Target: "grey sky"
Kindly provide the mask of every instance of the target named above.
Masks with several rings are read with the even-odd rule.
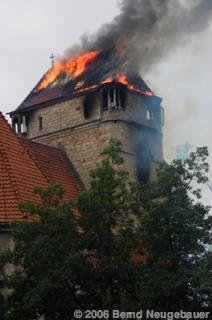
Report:
[[[58,54],[63,53],[66,48],[77,42],[79,38],[85,33],[93,33],[104,23],[110,21],[118,12],[116,0],[102,1],[94,0],[19,0],[0,0],[0,52],[1,56],[0,61],[0,110],[4,112],[12,111],[24,98],[49,67],[50,63],[49,57],[51,53]]]
[[[49,67],[51,53],[60,54],[66,49],[77,42],[84,33],[94,33],[104,22],[109,22],[119,12],[116,0],[18,0],[0,0],[0,50],[1,54],[0,63],[0,110],[5,113],[15,109],[21,102]],[[162,97],[166,115],[166,124],[164,132],[165,152],[167,159],[173,158],[176,145],[182,144],[186,141],[195,146],[208,145],[212,154],[212,127],[211,123],[212,115],[212,27],[202,33],[197,34],[186,46],[180,47],[169,57],[167,57],[148,74],[144,78],[156,94]],[[211,194],[206,192],[206,198],[210,198]]]

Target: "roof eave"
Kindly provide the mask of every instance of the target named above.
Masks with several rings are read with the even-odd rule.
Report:
[[[128,92],[135,94],[135,95],[144,97],[144,96],[148,97],[152,97],[144,94],[146,93],[144,92],[140,92],[128,88],[127,85],[117,82],[113,81],[115,82],[111,82],[105,83],[100,85],[95,88],[91,88],[87,90],[86,89],[62,97],[56,98],[42,102],[42,103],[35,104],[30,106],[22,107],[22,103],[16,110],[6,113],[11,117],[17,114],[22,114],[30,112],[40,108],[44,108],[55,104],[80,97],[86,94],[97,92],[102,88],[106,87],[110,85],[118,85],[122,87],[127,89]],[[162,102],[162,98],[159,97],[155,95],[152,96],[154,97],[160,99]]]

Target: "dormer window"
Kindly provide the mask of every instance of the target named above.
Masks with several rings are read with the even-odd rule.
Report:
[[[125,110],[126,106],[126,90],[123,88],[116,86],[118,87],[111,88],[107,88],[103,89],[101,95],[102,107],[103,111],[117,109],[121,110],[119,109]]]

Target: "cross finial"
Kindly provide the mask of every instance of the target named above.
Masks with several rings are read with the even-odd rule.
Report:
[[[51,65],[53,69],[54,66],[54,59],[55,57],[53,53],[52,53],[50,57],[51,61]]]

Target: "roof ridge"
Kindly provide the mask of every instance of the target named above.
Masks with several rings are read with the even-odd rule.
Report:
[[[31,153],[29,148],[27,148],[25,144],[35,144],[47,149],[58,151],[58,153],[64,160],[69,169],[71,169],[72,173],[72,175],[69,171],[69,175],[76,179],[80,186],[80,189],[84,191],[85,187],[81,180],[81,179],[79,175],[71,161],[68,157],[64,148],[55,147],[40,143],[41,142],[33,141],[21,137],[18,138],[21,139],[23,144],[25,147],[25,148],[31,156],[34,161],[42,172],[43,172],[42,167],[41,169],[36,158]],[[47,179],[50,184],[51,182],[48,177],[47,174],[44,173],[44,174]]]
[[[64,158],[67,165],[73,172],[73,177],[78,181],[81,191],[85,190],[85,187],[83,183],[79,174],[75,168],[71,160],[68,156],[64,147],[60,148],[62,149],[58,149],[60,150],[62,155]]]
[[[55,147],[40,143],[41,142],[33,141],[21,137],[18,138],[25,142],[23,144],[27,143],[31,144],[35,144],[40,146],[44,148],[46,148],[57,151],[63,158],[67,165],[71,170],[73,174],[72,175],[69,171],[69,175],[76,179],[80,186],[81,191],[82,190],[85,190],[85,187],[78,173],[73,164],[67,155],[65,149],[63,148]],[[28,151],[32,158],[37,164],[37,165],[42,172],[43,172],[35,158],[31,153],[29,149],[25,146],[25,149]],[[48,177],[47,178],[47,174],[44,173],[49,183],[51,183]]]
[[[48,149],[53,149],[59,151],[61,154],[62,149],[58,147],[52,146],[47,145],[39,142],[37,141],[33,141],[29,139],[23,138],[25,137],[21,137],[19,138],[23,140],[27,142],[25,143],[30,143],[39,145],[43,147],[50,148]]]

